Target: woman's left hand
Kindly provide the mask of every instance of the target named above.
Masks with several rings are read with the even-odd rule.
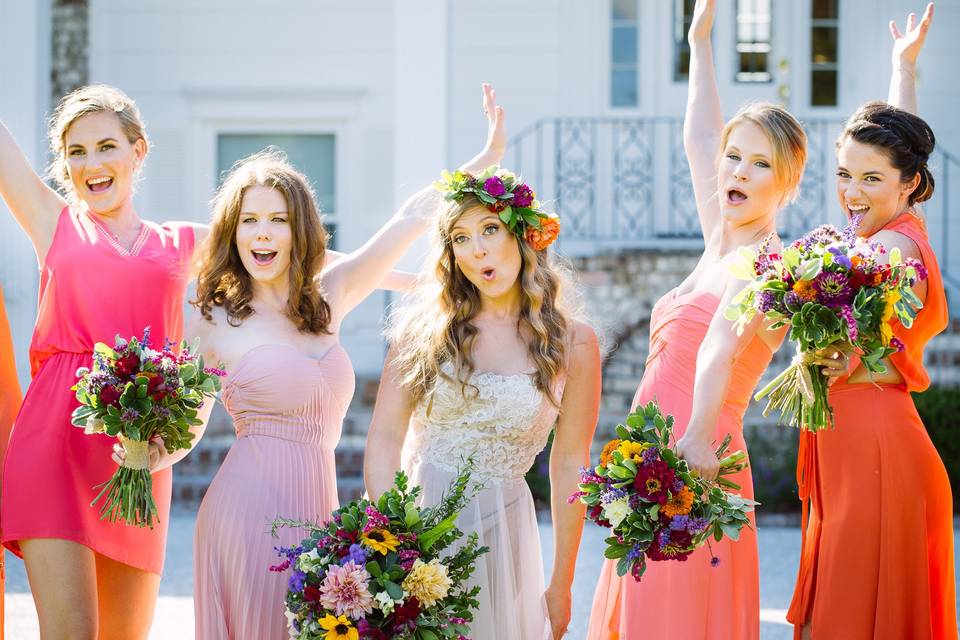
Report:
[[[569,588],[558,588],[551,585],[546,591],[544,595],[546,601],[552,633],[554,640],[560,640],[566,633],[571,617],[572,596]]]
[[[822,367],[821,372],[824,376],[828,378],[828,386],[831,386],[838,378],[847,373],[847,370],[850,363],[850,358],[848,352],[836,346],[830,346],[816,352],[813,363],[818,366]]]
[[[489,83],[484,83],[482,87],[483,93],[483,112],[487,120],[487,136],[484,149],[461,168],[471,173],[478,173],[492,165],[499,165],[505,153],[507,141],[505,130],[503,108],[496,103],[496,93]]]
[[[911,70],[915,65],[932,21],[934,7],[933,3],[929,3],[921,20],[917,22],[915,13],[909,13],[905,27],[907,32],[901,33],[895,21],[891,20],[889,24],[890,31],[894,41],[892,56],[894,66],[907,67]]]
[[[148,468],[151,473],[155,471],[159,464],[162,454],[161,448],[157,442],[152,441],[148,443],[148,454],[149,466]],[[123,446],[120,442],[116,442],[113,446],[112,460],[119,466],[123,466],[126,456],[126,452]]]

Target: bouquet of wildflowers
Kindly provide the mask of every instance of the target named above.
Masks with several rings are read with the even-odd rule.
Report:
[[[76,372],[79,380],[72,388],[80,404],[72,413],[72,423],[90,434],[103,433],[118,438],[125,450],[125,461],[108,481],[94,488],[101,489],[90,505],[105,499],[99,514],[113,522],[122,518],[127,524],[152,527],[156,517],[156,506],[153,498],[148,449],[150,440],[161,439],[167,453],[190,447],[194,435],[189,428],[202,423],[196,416],[206,397],[212,397],[220,388],[220,377],[226,375],[221,369],[205,368],[196,342],[192,350],[182,343],[177,354],[169,340],[159,352],[150,348],[150,330],[147,326],[141,340],[116,337],[114,348],[102,343],[95,344],[92,369],[82,367]]]
[[[290,637],[299,640],[355,640],[359,638],[419,640],[466,639],[480,588],[466,586],[478,557],[489,549],[479,546],[476,533],[459,542],[463,535],[455,526],[455,520],[472,495],[468,490],[470,470],[463,470],[436,507],[417,507],[421,487],[408,488],[408,479],[402,471],[396,475],[395,486],[374,502],[364,499],[344,505],[332,513],[332,520],[321,526],[308,522],[276,520],[273,531],[283,526],[307,529],[311,535],[297,546],[277,549],[285,560],[269,569],[277,571],[291,570],[285,604]]]
[[[756,394],[755,399],[769,398],[764,415],[777,408],[787,423],[815,432],[832,425],[832,410],[828,402],[827,381],[814,363],[816,352],[832,345],[845,351],[854,350],[870,373],[881,373],[886,370],[883,360],[905,347],[893,334],[891,323],[894,317],[908,329],[922,304],[911,289],[917,280],[926,278],[925,267],[913,258],[904,259],[896,247],[888,254],[882,245],[856,236],[854,230],[859,220],[855,219],[843,232],[830,225],[821,226],[797,240],[780,254],[769,252],[765,244],[756,251],[741,247],[738,262],[733,268],[736,276],[751,282],[725,311],[725,316],[735,322],[738,332],[759,313],[773,321],[771,328],[789,326],[789,339],[797,344],[797,355],[792,364]]]
[[[639,407],[627,417],[626,424],[616,426],[617,438],[607,443],[595,469],[581,469],[580,489],[570,500],[580,499],[588,508],[588,518],[599,525],[611,529],[611,536],[606,539],[605,557],[617,560],[617,572],[621,577],[629,573],[639,582],[646,569],[647,561],[684,560],[712,537],[718,541],[725,536],[737,541],[742,528],[749,525],[748,514],[757,503],[727,490],[737,491],[741,488],[726,477],[746,468],[746,457],[743,451],[728,453],[731,437],[727,436],[716,451],[720,462],[720,475],[714,483],[706,481],[690,471],[685,460],[679,458],[671,444],[674,418],[664,415],[655,402]],[[713,556],[713,564],[720,562]]]

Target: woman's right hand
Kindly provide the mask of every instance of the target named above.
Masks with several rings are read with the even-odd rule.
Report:
[[[837,345],[831,345],[816,352],[813,364],[821,367],[821,373],[828,378],[827,384],[829,386],[835,383],[837,379],[846,374],[850,363],[849,350]]]
[[[715,14],[715,0],[697,0],[694,10],[688,36],[689,42],[702,41],[710,38]]]
[[[720,468],[719,460],[713,447],[701,438],[691,437],[686,433],[676,442],[676,453],[686,461],[691,470],[697,472],[703,480],[712,481],[718,477]],[[688,433],[693,426],[692,424],[688,426]]]

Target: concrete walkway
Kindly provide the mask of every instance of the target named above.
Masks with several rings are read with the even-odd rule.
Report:
[[[166,568],[161,584],[161,592],[150,640],[188,640],[194,638],[192,592],[192,538],[194,523],[193,516],[179,515],[171,519]],[[783,618],[791,597],[799,553],[800,533],[798,528],[765,526],[759,529],[761,585],[761,640],[790,640],[793,631]],[[573,594],[574,610],[568,638],[578,640],[584,638],[595,583],[602,561],[602,546],[606,531],[588,524],[585,528],[584,538],[579,556]],[[22,561],[7,553],[6,631],[9,640],[38,640],[40,635]],[[552,526],[542,523],[540,529],[545,567],[548,576],[552,563]]]

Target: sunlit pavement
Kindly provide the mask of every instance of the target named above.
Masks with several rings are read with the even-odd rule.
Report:
[[[172,517],[167,552],[167,560],[153,626],[150,640],[188,640],[194,637],[192,593],[192,537],[195,519],[190,514]],[[759,529],[761,585],[761,640],[791,640],[792,629],[784,619],[792,591],[798,559],[800,542],[799,528],[763,526]],[[588,524],[585,530],[578,561],[573,596],[574,608],[568,638],[578,640],[584,638],[596,579],[602,562],[604,530]],[[37,640],[39,636],[36,617],[22,562],[7,552],[6,634],[9,640]],[[542,523],[540,529],[545,567],[548,575],[552,561],[552,526]]]

